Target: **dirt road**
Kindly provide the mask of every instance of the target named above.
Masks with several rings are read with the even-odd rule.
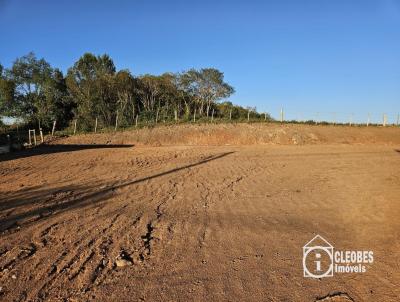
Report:
[[[15,159],[3,157],[0,166],[0,300],[7,301],[398,301],[400,296],[400,173],[400,147],[389,145],[228,146],[203,147],[199,146],[151,147],[108,145],[57,145],[19,154]],[[374,261],[363,274],[336,274],[330,278],[313,279],[303,277],[302,246],[319,233],[339,250],[373,250]]]

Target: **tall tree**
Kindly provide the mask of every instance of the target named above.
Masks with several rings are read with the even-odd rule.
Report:
[[[66,83],[65,79],[62,72],[58,69],[54,69],[52,73],[45,86],[44,90],[45,98],[51,109],[48,114],[48,118],[52,120],[57,120],[57,124],[62,127],[67,126],[69,122],[73,116],[74,104],[68,94]]]
[[[117,95],[117,108],[119,116],[122,122],[128,123],[132,123],[135,117],[138,112],[138,104],[135,91],[136,87],[136,80],[131,74],[128,70],[121,70],[115,74],[114,81],[114,88]]]
[[[30,53],[20,58],[16,59],[10,70],[6,70],[5,75],[3,74],[0,86],[3,111],[5,111],[5,115],[21,118],[27,122],[34,123],[42,127],[49,128],[53,120],[58,120],[62,125],[64,120],[68,117],[67,111],[70,110],[65,103],[67,92],[63,83],[64,79],[62,74],[58,69],[54,70],[46,60],[42,59],[37,59],[34,53]],[[4,107],[8,108],[6,111]]]
[[[3,66],[0,63],[0,116],[9,116],[14,117],[20,115],[18,107],[16,103],[15,92],[15,83],[6,76]]]
[[[112,120],[115,116],[116,102],[116,94],[113,88],[114,82],[115,66],[112,60],[108,55],[96,56],[90,53],[86,53],[68,70],[67,79],[67,86],[70,94],[76,104],[77,108],[76,117],[80,118],[86,126],[93,125],[93,120],[97,117],[101,118],[106,125],[110,125]]]
[[[44,94],[45,87],[51,77],[52,70],[50,64],[43,59],[37,59],[34,53],[32,52],[17,59],[12,66],[10,72],[10,77],[14,82],[16,86],[16,96],[19,101],[25,119],[31,122],[37,122],[39,125],[48,123],[48,114],[51,106],[47,101]]]
[[[212,68],[206,68],[198,70],[192,69],[181,75],[181,81],[183,89],[193,96],[196,101],[200,104],[199,113],[203,114],[204,110],[204,106],[206,106],[206,113],[208,117],[211,106],[221,99],[228,97],[234,93],[234,88],[225,82],[223,73],[216,69]]]
[[[212,104],[216,102],[221,99],[229,97],[230,95],[234,93],[234,89],[228,84],[224,81],[224,77],[223,73],[216,69],[212,68],[206,68],[200,70],[200,89],[201,97],[206,101],[207,105],[207,116],[209,116],[209,112]]]

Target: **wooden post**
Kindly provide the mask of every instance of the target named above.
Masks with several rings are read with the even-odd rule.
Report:
[[[385,114],[383,114],[383,126],[385,127],[387,123],[387,115]]]
[[[196,121],[196,107],[194,110],[193,122],[195,123]]]
[[[229,118],[231,121],[232,117],[232,109],[230,109],[230,113]]]
[[[179,121],[178,120],[177,111],[175,108],[174,113],[174,114],[175,122]]]
[[[36,135],[35,130],[31,130],[33,131],[34,141],[35,147],[37,144]]]
[[[264,115],[264,119],[266,122],[267,118],[267,115],[265,111]]]
[[[159,108],[157,108],[156,115],[155,123],[157,124],[159,115]]]
[[[118,127],[118,110],[116,114],[115,128],[114,130],[116,131]]]
[[[77,124],[77,119],[75,119],[74,122],[74,127],[73,134],[75,135],[76,134]]]
[[[32,145],[31,132],[31,130],[28,130],[29,144],[30,145]]]
[[[249,123],[250,113],[250,109],[248,109],[248,112],[247,119]]]
[[[280,115],[280,122],[283,123],[284,117],[284,113],[283,108],[281,108]]]
[[[211,122],[213,122],[214,112],[214,108],[212,111]]]
[[[135,120],[135,127],[139,126],[138,125],[138,120],[139,114],[137,114]]]
[[[55,129],[56,125],[56,120],[53,122],[52,133],[51,135],[54,136]]]
[[[97,116],[95,120],[95,125],[94,132],[97,133],[98,120]]]
[[[367,125],[366,126],[368,127],[370,123],[370,114],[368,114]]]
[[[44,143],[44,140],[42,128],[40,128],[39,131],[40,131],[41,143]]]

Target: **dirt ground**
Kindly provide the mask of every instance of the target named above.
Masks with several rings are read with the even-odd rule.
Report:
[[[0,301],[400,301],[400,265],[400,129],[351,130],[356,141],[343,141],[345,126],[336,131],[341,138],[334,137],[331,128],[314,127],[312,131],[304,128],[289,128],[290,136],[284,140],[287,144],[270,143],[245,145],[220,143],[212,146],[190,145],[183,138],[172,140],[175,145],[147,146],[133,134],[78,136],[57,141],[51,145],[0,157]],[[373,250],[374,260],[365,273],[336,274],[332,277],[316,279],[303,277],[302,247],[318,233],[339,250]],[[297,144],[292,139],[294,131],[301,137],[317,137],[311,141],[303,140],[304,144]],[[236,138],[227,135],[228,143]],[[370,138],[363,143],[359,137]]]

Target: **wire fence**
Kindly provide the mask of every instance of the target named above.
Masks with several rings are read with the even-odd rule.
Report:
[[[337,112],[317,112],[288,110],[282,109],[278,113],[273,115],[276,121],[290,122],[323,124],[321,123],[349,125],[367,125],[400,126],[400,113],[359,113]]]
[[[312,112],[281,109],[277,114],[273,114],[272,119],[269,113],[256,112],[250,109],[243,117],[233,119],[230,114],[228,117],[211,115],[208,117],[198,117],[191,115],[184,118],[176,116],[159,116],[137,115],[135,119],[129,123],[116,119],[114,125],[107,125],[97,120],[93,121],[92,125],[85,125],[82,120],[76,119],[71,122],[70,126],[64,129],[57,129],[56,123],[52,123],[54,127],[51,132],[47,132],[47,137],[52,136],[57,133],[57,135],[73,135],[79,133],[97,133],[114,131],[133,128],[138,129],[144,127],[152,127],[161,124],[191,123],[195,124],[208,123],[229,123],[252,122],[267,123],[271,122],[280,123],[328,124],[333,125],[364,126],[400,126],[400,113],[367,114],[338,112]],[[31,139],[29,139],[29,129],[25,127],[19,128],[18,127],[10,129],[0,128],[0,145],[13,145],[17,148],[25,144],[33,145],[35,140],[38,144],[44,141],[43,137],[44,133],[40,129],[36,129],[35,133],[31,132]]]

